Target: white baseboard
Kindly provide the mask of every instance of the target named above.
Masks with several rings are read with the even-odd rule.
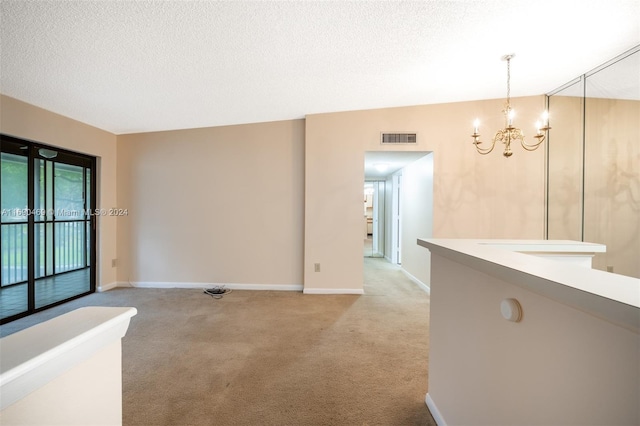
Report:
[[[428,294],[430,294],[430,287],[418,279],[403,268],[401,268],[401,269],[409,279],[410,279],[415,283]]]
[[[438,426],[446,426],[446,423],[440,412],[437,408],[434,401],[433,400],[429,394],[430,393],[427,393],[425,398],[425,402],[431,414]]]
[[[253,284],[231,283],[204,283],[182,282],[132,282],[113,283],[108,289],[116,287],[153,288],[163,288],[167,289],[172,288],[202,289],[220,286],[234,290],[260,290],[283,291],[301,291],[305,294],[351,294],[360,295],[364,294],[364,289],[359,289],[339,288],[335,289],[331,288],[306,288],[301,284],[293,284],[289,285],[283,284]],[[106,291],[104,285],[100,291]]]
[[[104,292],[115,288],[120,286],[120,283],[116,281],[114,282],[102,285],[99,285],[96,289],[97,292]]]
[[[306,294],[327,295],[334,294],[349,294],[360,295],[364,294],[364,289],[355,289],[339,288],[335,289],[331,288],[304,288],[303,293]]]
[[[130,286],[137,288],[175,288],[202,289],[223,286],[226,288],[234,290],[261,290],[284,291],[303,291],[303,285],[299,284],[283,285],[285,284],[254,284],[232,283],[202,283],[180,282],[130,282]]]

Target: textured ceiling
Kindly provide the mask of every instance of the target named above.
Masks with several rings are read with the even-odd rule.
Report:
[[[281,2],[189,1],[23,1],[1,0],[0,92],[4,94],[118,134],[300,118],[313,113],[437,103],[505,97],[506,64],[499,59],[506,53],[517,53],[512,62],[512,96],[544,94],[640,43],[640,0],[441,1]]]

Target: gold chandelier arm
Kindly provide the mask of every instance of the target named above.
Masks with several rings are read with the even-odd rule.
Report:
[[[482,143],[479,139],[480,135],[478,133],[474,132],[475,133],[471,136],[473,137],[473,142],[472,142],[475,146],[478,153],[484,155],[489,154],[494,149],[495,145],[495,138],[494,138],[490,147],[488,148],[481,148],[480,145]]]
[[[545,140],[545,136],[544,134],[540,134],[540,135],[533,136],[538,140],[535,144],[530,144],[526,143],[524,137],[521,140],[521,144],[524,149],[528,151],[533,151],[537,149],[544,141]]]
[[[480,148],[477,144],[476,146],[477,152],[482,155],[486,155],[490,153],[494,149],[495,145],[496,144],[492,144],[490,148],[484,149]]]

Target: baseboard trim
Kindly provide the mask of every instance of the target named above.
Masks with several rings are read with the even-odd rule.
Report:
[[[226,288],[234,290],[257,290],[280,291],[303,291],[303,284],[297,284],[286,285],[282,284],[265,284],[233,283],[202,283],[180,282],[130,282],[130,285],[135,288],[161,288],[166,289],[173,288],[196,289],[202,289],[223,286]]]
[[[425,402],[431,414],[438,426],[445,426],[447,425],[442,415],[436,406],[435,403],[429,394],[430,393],[427,393],[425,398]]]
[[[306,294],[324,295],[339,294],[345,294],[360,295],[364,294],[364,289],[357,289],[339,288],[335,289],[331,288],[304,288],[303,293]]]
[[[430,287],[418,279],[410,273],[403,268],[401,268],[401,269],[407,277],[415,283],[428,294],[430,294]]]
[[[99,285],[96,289],[97,292],[103,292],[108,291],[120,286],[120,283],[116,281],[114,281],[114,282],[102,285]]]

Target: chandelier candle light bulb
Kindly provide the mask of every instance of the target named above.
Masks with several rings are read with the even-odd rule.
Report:
[[[473,122],[474,130],[472,136],[474,144],[478,153],[485,155],[491,152],[494,148],[497,141],[502,142],[505,146],[503,154],[507,158],[512,155],[511,144],[512,141],[519,141],[524,149],[528,151],[534,151],[543,143],[546,137],[546,133],[550,128],[548,124],[549,115],[546,109],[542,115],[542,122],[536,122],[536,128],[537,132],[534,137],[537,141],[532,144],[527,143],[523,133],[520,129],[513,126],[513,120],[515,112],[510,103],[510,61],[516,54],[511,54],[503,56],[502,60],[507,61],[507,96],[503,113],[505,117],[506,127],[496,132],[492,140],[490,147],[484,148],[479,145],[483,143],[479,140],[479,120],[477,119]]]
[[[507,124],[508,126],[512,126],[513,122],[513,119],[515,115],[515,111],[509,107],[508,112],[508,117]]]

